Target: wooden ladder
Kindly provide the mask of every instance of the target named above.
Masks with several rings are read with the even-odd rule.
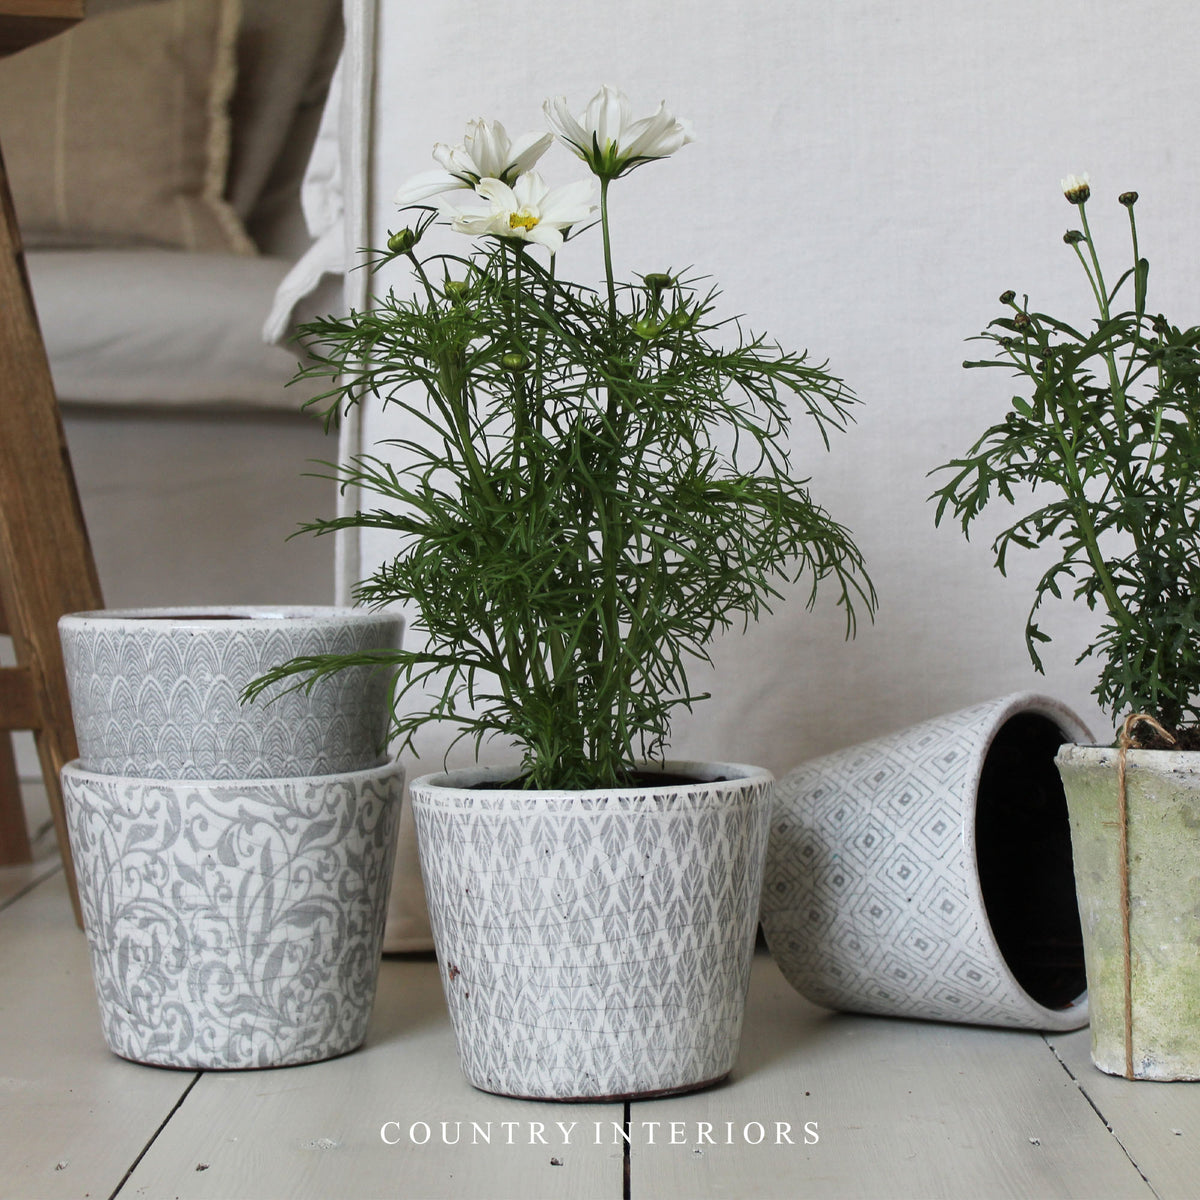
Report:
[[[77,923],[80,910],[62,803],[59,770],[78,754],[56,621],[64,613],[102,608],[101,590],[72,471],[54,389],[32,297],[7,178],[0,155],[0,632],[11,634],[17,665],[0,669],[0,864],[29,860],[30,849],[9,731],[33,730]],[[7,54],[68,27],[83,16],[83,0],[0,0],[0,54]]]

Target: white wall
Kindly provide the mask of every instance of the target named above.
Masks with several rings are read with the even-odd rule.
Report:
[[[662,100],[694,124],[698,140],[667,162],[643,168],[613,190],[618,275],[694,265],[722,283],[728,311],[831,364],[862,398],[858,424],[825,455],[802,428],[796,458],[819,500],[859,537],[880,595],[880,617],[847,647],[832,603],[809,615],[799,601],[716,647],[713,677],[693,678],[720,697],[676,723],[675,754],[752,761],[783,771],[808,757],[980,699],[1030,687],[1069,702],[1105,738],[1110,728],[1089,697],[1095,669],[1072,666],[1089,626],[1089,616],[1061,606],[1045,624],[1060,636],[1043,679],[1028,664],[1021,632],[1039,565],[1017,560],[1007,581],[991,568],[986,537],[967,544],[953,526],[934,530],[928,470],[965,449],[1002,408],[1008,382],[1001,372],[963,372],[967,338],[998,314],[997,294],[1010,286],[1061,316],[1090,319],[1084,281],[1061,235],[1075,220],[1057,182],[1066,173],[1090,171],[1095,195],[1089,214],[1113,264],[1125,261],[1125,215],[1116,194],[1137,188],[1143,252],[1151,259],[1151,303],[1180,323],[1200,321],[1195,295],[1200,239],[1193,213],[1200,180],[1200,96],[1195,61],[1200,9],[1185,0],[1013,0],[998,6],[966,0],[763,0],[667,2],[523,0],[510,5],[380,3],[372,198],[375,243],[398,224],[390,197],[409,175],[429,167],[433,141],[459,141],[467,118],[501,118],[513,133],[540,126],[542,98],[563,91],[578,111],[602,81],[621,86],[645,112]],[[597,250],[575,243],[560,255],[559,272],[596,281]],[[547,175],[564,182],[583,168],[558,148],[545,161]],[[372,411],[364,421],[367,444],[396,430],[389,414]],[[389,551],[386,543],[367,539],[360,555],[364,572]],[[441,748],[429,739],[421,768],[436,768]]]

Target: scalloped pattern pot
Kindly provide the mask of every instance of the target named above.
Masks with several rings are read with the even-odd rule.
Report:
[[[426,890],[445,992],[464,1074],[479,1089],[512,1096],[564,1099],[632,1096],[681,1091],[716,1081],[729,1072],[736,1058],[756,931],[758,900],[770,813],[771,776],[765,771],[728,764],[706,764],[697,784],[628,791],[570,793],[470,790],[487,771],[465,771],[421,778],[410,786]],[[670,770],[687,773],[698,764],[668,764]]]
[[[280,684],[249,705],[239,701],[243,688],[270,669],[300,655],[341,654],[398,646],[403,624],[399,617],[350,609],[115,610],[63,617],[60,627],[82,767],[101,774],[132,777],[205,780],[297,777],[355,771],[381,763],[390,714],[391,673],[364,667],[350,668],[318,681],[310,691],[290,691]]]
[[[369,771],[291,780],[177,782],[107,777],[84,771],[74,762],[63,769],[64,801],[105,1040],[114,1053],[137,1062],[187,1068],[278,1067],[333,1057],[357,1048],[366,1035],[377,979],[404,774],[395,762]]]

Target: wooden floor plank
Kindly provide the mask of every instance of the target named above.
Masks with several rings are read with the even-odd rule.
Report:
[[[63,874],[57,871],[0,912],[0,1195],[55,1200],[59,1197],[108,1197],[118,1186],[132,1164],[194,1078],[189,1072],[151,1072],[112,1056],[103,1043],[84,935],[74,926]]]
[[[501,1099],[473,1090],[461,1076],[435,964],[431,959],[384,961],[371,1030],[364,1049],[338,1060],[283,1070],[205,1074],[131,1177],[120,1198],[173,1196],[185,1200],[288,1196],[290,1200],[392,1196],[491,1200],[571,1197],[580,1200],[621,1200],[624,1150],[612,1144],[610,1121],[622,1122],[622,1105],[563,1105]],[[419,1121],[430,1129],[428,1144],[415,1145],[408,1132]],[[471,1145],[473,1122],[491,1133],[491,1142]],[[555,1122],[577,1123],[565,1146]],[[461,1129],[460,1145],[443,1146],[442,1122],[451,1141]],[[603,1123],[601,1145],[594,1143],[596,1121]],[[537,1142],[536,1121],[544,1126],[545,1145]],[[380,1135],[386,1121],[388,1137],[399,1144],[386,1145]]]
[[[1071,1034],[1046,1037],[1138,1168],[1151,1181],[1159,1200],[1193,1200],[1200,1192],[1200,1082],[1176,1082],[1130,1081],[1105,1074],[1092,1065],[1090,1057],[1090,1031],[1082,1030]]]
[[[632,1106],[631,1197],[693,1196],[751,1198],[888,1197],[1009,1198],[1153,1198],[1153,1194],[1042,1039],[1035,1034],[825,1013],[796,995],[767,955],[756,956],[740,1062],[729,1084],[703,1093]],[[746,1125],[754,1121],[763,1126],[763,1144],[746,1144]],[[697,1145],[698,1122],[710,1123],[716,1145]],[[647,1144],[640,1124],[647,1120],[661,1121],[653,1146]],[[788,1122],[794,1146],[776,1137],[776,1122]],[[804,1126],[815,1121],[819,1143],[804,1145]],[[671,1121],[681,1122],[682,1145],[669,1145]],[[733,1145],[724,1144],[728,1121],[733,1121]]]

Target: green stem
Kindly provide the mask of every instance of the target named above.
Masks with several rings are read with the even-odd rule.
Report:
[[[615,325],[617,313],[615,290],[615,281],[612,260],[608,206],[608,191],[610,179],[601,177],[600,186],[600,203],[604,258],[610,318],[610,322]]]

